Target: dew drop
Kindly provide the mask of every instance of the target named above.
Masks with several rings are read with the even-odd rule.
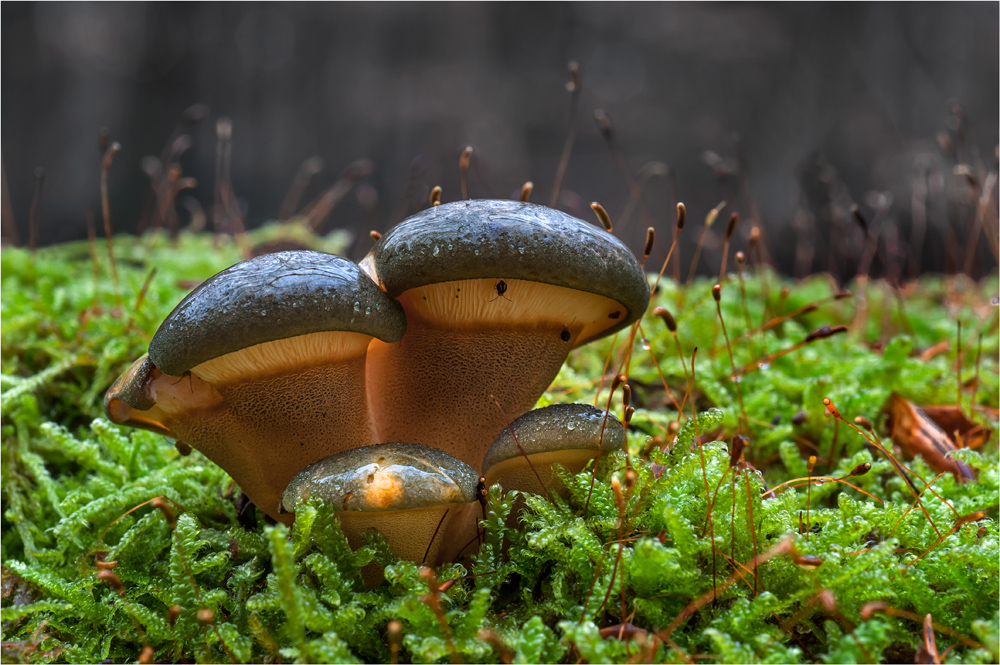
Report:
[[[360,313],[360,304],[357,300],[353,305],[354,312],[359,313]]]
[[[735,383],[739,383],[741,382],[743,377],[739,375],[731,376],[731,380]]]
[[[369,306],[367,307],[366,308],[366,316],[370,316],[372,312],[372,308]]]
[[[518,247],[518,250],[520,254],[523,254],[524,252],[524,248],[522,247]]]
[[[267,312],[265,311],[267,310],[261,310],[260,314],[263,316],[265,316]]]
[[[651,349],[649,341],[646,337],[642,337],[641,340],[641,345],[642,349],[647,351]]]
[[[575,424],[571,421],[572,422],[568,422],[566,426],[567,430],[571,430],[569,431],[575,430]]]
[[[758,368],[761,370],[765,370],[769,369],[771,365],[770,364],[769,362],[762,362],[758,364]]]
[[[439,248],[438,246],[434,246],[432,251],[432,255],[436,257],[439,253]]]

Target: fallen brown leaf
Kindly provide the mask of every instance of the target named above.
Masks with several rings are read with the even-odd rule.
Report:
[[[949,436],[933,420],[914,404],[896,393],[892,393],[884,409],[888,419],[891,439],[910,457],[920,454],[935,472],[951,472],[960,479],[975,480],[973,472],[967,465],[950,455],[958,448]]]
[[[992,428],[984,426],[969,419],[961,408],[951,405],[932,405],[920,407],[925,415],[941,428],[958,447],[978,448],[991,439],[993,432]]]

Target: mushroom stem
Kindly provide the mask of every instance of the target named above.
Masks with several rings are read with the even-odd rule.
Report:
[[[384,512],[338,511],[337,516],[350,546],[354,551],[364,545],[364,534],[371,528],[381,533],[392,550],[400,559],[433,566],[438,566],[455,558],[467,541],[475,542],[471,535],[475,533],[476,513],[479,507],[478,503],[450,504]],[[362,569],[362,577],[367,585],[378,584],[383,578],[382,568],[376,564],[370,564]],[[398,534],[410,534],[403,538]]]
[[[438,448],[477,468],[485,450],[505,425],[489,397],[495,396],[509,415],[516,418],[530,409],[555,377],[566,358],[570,344],[561,340],[562,324],[540,327],[532,330],[492,327],[481,330],[450,330],[412,323],[400,342],[388,344],[373,339],[368,355],[369,397],[379,440],[390,441],[402,439]]]

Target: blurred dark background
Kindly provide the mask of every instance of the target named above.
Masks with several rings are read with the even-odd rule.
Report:
[[[533,201],[547,204],[568,130],[576,137],[557,206],[593,222],[589,201],[603,202],[623,239],[638,252],[650,222],[660,231],[654,260],[662,260],[674,226],[673,204],[684,200],[689,213],[680,251],[685,275],[707,212],[723,200],[728,202],[707,237],[700,272],[716,271],[727,218],[735,210],[741,214],[733,247],[746,248],[751,229],[758,224],[772,259],[789,275],[828,269],[846,279],[862,260],[865,233],[849,211],[855,203],[901,277],[931,271],[995,272],[996,182],[1000,87],[997,3],[624,4],[136,3],[2,3],[2,154],[5,182],[4,237],[27,243],[36,166],[46,170],[38,211],[38,244],[86,238],[85,208],[100,210],[100,129],[122,145],[108,176],[116,232],[155,225],[149,176],[161,156],[190,106],[190,146],[176,162],[198,184],[177,197],[178,222],[185,226],[199,206],[211,216],[217,189],[217,121],[231,119],[231,183],[241,215],[251,228],[276,217],[303,161],[317,155],[324,163],[301,197],[303,206],[332,185],[354,163],[350,188],[325,219],[324,228],[344,227],[360,235],[353,259],[368,249],[367,230],[385,229],[426,204],[431,186],[442,185],[446,202],[460,197],[458,158],[466,144],[474,148],[469,177],[470,196],[515,197],[526,180],[534,181]],[[581,82],[576,115],[571,116],[568,62],[578,62]],[[630,183],[645,183],[641,204],[629,203]],[[597,108],[610,120],[610,133],[593,120]]]

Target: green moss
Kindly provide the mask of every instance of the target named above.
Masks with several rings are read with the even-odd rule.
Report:
[[[998,288],[995,279],[957,294],[946,280],[927,279],[906,294],[906,320],[880,283],[867,285],[867,317],[858,317],[858,298],[832,301],[829,283],[819,277],[793,284],[782,302],[779,278],[748,279],[746,313],[735,278],[725,285],[721,302],[737,368],[791,345],[822,325],[847,324],[851,329],[765,363],[736,382],[706,280],[684,289],[664,281],[655,301],[675,313],[687,371],[661,321],[647,314],[631,354],[635,413],[629,433],[630,457],[615,452],[592,472],[557,474],[568,489],[566,499],[525,496],[526,511],[510,519],[515,497],[491,489],[484,544],[467,566],[449,564],[436,570],[437,583],[458,580],[438,593],[413,563],[397,561],[377,534],[352,553],[330,508],[317,502],[300,506],[295,527],[268,526],[259,512],[241,523],[235,502],[239,492],[225,473],[196,452],[184,458],[161,436],[111,425],[101,416],[101,397],[111,382],[146,346],[155,327],[192,285],[240,259],[230,241],[183,235],[175,245],[158,236],[116,240],[120,286],[115,287],[103,262],[95,280],[86,244],[71,244],[30,253],[6,248],[2,255],[2,464],[3,656],[7,661],[136,661],[146,646],[157,660],[326,662],[387,661],[393,655],[388,624],[399,621],[398,658],[418,662],[478,662],[677,661],[683,652],[719,662],[862,662],[911,658],[923,642],[921,620],[929,613],[937,626],[937,647],[948,662],[996,662],[1000,618],[997,509],[1000,488],[995,437],[980,449],[955,454],[978,472],[978,481],[964,484],[945,474],[922,496],[922,510],[890,463],[853,430],[824,416],[823,398],[829,397],[846,419],[861,415],[875,422],[893,390],[922,405],[955,403],[955,320],[964,321],[963,382],[973,378],[976,331],[984,333],[978,390],[963,390],[964,406],[997,407],[997,309],[986,304]],[[574,352],[541,403],[592,401],[612,342],[606,339]],[[872,462],[871,472],[848,480],[869,495],[839,483],[795,487],[768,499],[763,488],[806,475],[809,454],[820,458],[813,475],[845,476],[860,463]],[[695,346],[695,422],[688,398],[675,445],[666,449],[668,424],[679,417],[659,375],[681,402]],[[761,473],[730,468],[729,443],[741,420],[751,443],[746,455]],[[819,299],[820,307],[759,334],[746,334],[746,319],[757,323]],[[386,583],[365,587],[359,570],[373,560],[386,565]],[[626,621],[641,630],[633,641],[620,642],[600,630]],[[790,537],[807,566],[786,553],[751,563]],[[99,578],[96,560],[114,561],[120,594],[106,572]],[[692,447],[694,436],[721,428],[723,440]],[[924,362],[917,353],[948,339],[949,350]],[[906,465],[929,481],[936,475],[919,457]],[[984,510],[984,518],[953,529],[955,518]],[[974,417],[995,428],[996,411],[978,409]],[[692,612],[686,609],[715,589],[719,597]],[[889,320],[888,343],[879,351],[883,319]],[[611,479],[627,490],[620,508]],[[886,603],[889,612],[872,611],[872,602]],[[628,337],[619,333],[614,359]]]

